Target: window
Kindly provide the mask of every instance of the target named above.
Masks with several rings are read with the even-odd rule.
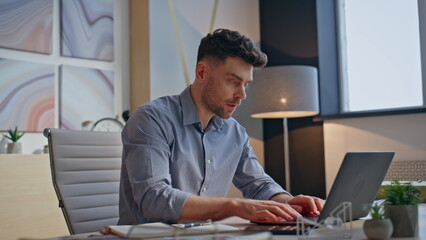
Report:
[[[341,113],[380,110],[392,110],[410,108],[422,108],[426,105],[424,100],[426,80],[422,79],[421,42],[421,28],[424,28],[419,20],[419,5],[421,12],[422,0],[383,0],[340,0],[337,6],[337,11],[339,30],[339,45],[341,93]]]

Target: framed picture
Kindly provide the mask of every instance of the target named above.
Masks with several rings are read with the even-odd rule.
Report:
[[[0,47],[47,54],[52,54],[53,0],[0,0]]]
[[[17,127],[20,131],[34,132],[42,131],[46,128],[50,127],[54,127],[55,119],[55,95],[54,72],[54,66],[52,65],[22,61],[0,58],[0,74],[1,78],[0,85],[0,129],[5,130]]]
[[[60,127],[66,129],[81,130],[83,122],[91,121],[93,122],[105,117],[114,117],[114,75],[113,71],[102,70],[90,68],[64,65],[61,68],[60,102]]]
[[[113,14],[113,0],[66,0],[61,2],[61,55],[71,57],[110,61],[114,61]]]

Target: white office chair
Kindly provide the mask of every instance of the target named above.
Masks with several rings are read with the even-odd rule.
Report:
[[[102,228],[108,225],[117,225],[119,213],[118,207],[122,146],[121,138],[119,132],[104,132],[82,131],[55,129],[45,129],[44,134],[48,139],[53,184],[69,230],[71,234],[84,233],[98,231]]]

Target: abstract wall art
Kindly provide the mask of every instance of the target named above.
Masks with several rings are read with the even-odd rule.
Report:
[[[62,56],[67,56],[71,57],[110,61],[114,61],[113,16],[113,0],[63,0],[61,6],[61,47]]]
[[[0,130],[5,130],[16,127],[23,131],[42,131],[46,128],[50,127],[54,127],[55,118],[55,101],[54,66],[50,65],[0,58]]]
[[[0,47],[41,53],[46,54],[50,54],[52,50],[53,0],[0,0]]]
[[[81,130],[83,122],[89,120],[94,122],[105,117],[114,117],[114,75],[113,71],[109,71],[83,67],[79,67],[64,65],[61,69],[60,100],[60,127],[66,129]]]

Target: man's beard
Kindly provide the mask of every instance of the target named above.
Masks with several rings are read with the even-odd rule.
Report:
[[[202,92],[202,104],[210,111],[216,115],[222,118],[226,119],[231,117],[234,111],[228,111],[223,107],[220,106],[220,101],[215,93],[215,89],[213,81],[215,80],[211,79],[208,79],[208,82],[204,88]],[[239,100],[238,103],[231,103],[237,105],[239,104]]]

